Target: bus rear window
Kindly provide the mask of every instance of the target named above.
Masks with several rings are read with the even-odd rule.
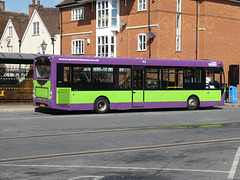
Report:
[[[35,64],[35,68],[36,78],[39,79],[49,79],[50,75],[51,63],[51,59],[48,57],[38,57],[37,59],[36,57]]]

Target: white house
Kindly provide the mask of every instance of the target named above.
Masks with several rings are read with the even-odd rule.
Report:
[[[60,15],[59,10],[56,8],[45,8],[44,7],[40,8],[34,9],[25,31],[22,39],[21,52],[24,53],[48,54],[55,54],[59,55],[60,53],[60,21],[59,23]],[[43,44],[46,44],[46,49],[43,48]]]
[[[21,51],[21,47],[22,37],[27,26],[28,20],[28,15],[22,14],[18,16],[10,16],[10,17],[5,28],[3,34],[0,40],[0,52],[16,53],[20,53]]]

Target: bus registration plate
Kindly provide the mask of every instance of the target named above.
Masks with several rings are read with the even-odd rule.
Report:
[[[45,107],[45,104],[40,104],[40,107]]]

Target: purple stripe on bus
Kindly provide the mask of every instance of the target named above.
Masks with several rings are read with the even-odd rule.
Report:
[[[140,109],[163,108],[186,108],[187,106],[187,102],[183,101],[185,102],[146,102],[145,101],[144,106],[132,106],[132,103],[111,103],[110,105],[110,109]],[[66,110],[68,111],[73,110],[77,111],[86,110],[94,110],[94,104],[59,104],[51,105],[51,103],[47,102],[48,101],[42,102],[38,101],[38,103],[41,103],[46,105],[50,108],[62,110]],[[219,106],[223,105],[225,103],[221,101],[207,101],[205,102],[200,102],[200,107]],[[37,105],[35,101],[34,100],[34,105]]]
[[[220,101],[207,101],[205,102],[200,102],[200,107],[207,107],[216,106],[220,106],[224,105],[224,102]]]

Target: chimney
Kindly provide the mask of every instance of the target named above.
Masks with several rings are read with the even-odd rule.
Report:
[[[1,0],[0,1],[0,11],[5,11],[5,2]]]
[[[35,4],[35,0],[32,0],[32,4],[29,5],[29,18],[30,18],[34,10],[34,9],[41,8],[44,6],[40,5],[40,0],[37,1],[37,4]]]

